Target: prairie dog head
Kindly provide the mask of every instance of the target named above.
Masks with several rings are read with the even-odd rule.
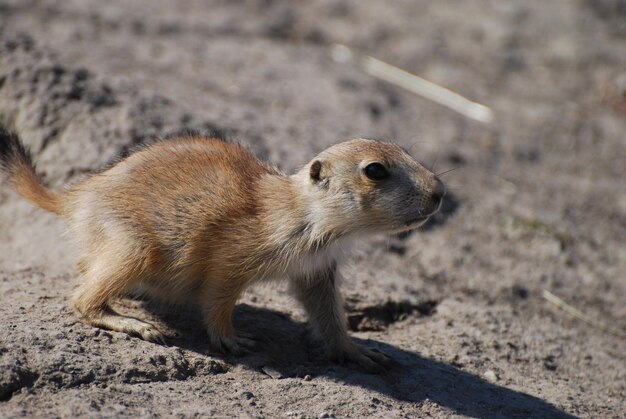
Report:
[[[309,210],[309,218],[314,225],[324,231],[342,235],[362,232],[379,233],[400,232],[417,228],[427,221],[429,217],[438,211],[445,193],[445,186],[435,175],[417,162],[399,146],[374,140],[357,139],[335,145],[325,150],[308,163],[297,175],[306,193]]]

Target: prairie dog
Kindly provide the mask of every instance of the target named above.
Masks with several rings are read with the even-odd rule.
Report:
[[[288,176],[275,167],[258,159],[244,147],[213,138],[186,136],[153,144],[133,153],[111,167],[59,192],[53,192],[46,188],[35,170],[29,153],[15,134],[0,127],[0,169],[17,192],[40,207],[65,219],[81,253],[77,261],[78,285],[73,295],[73,305],[88,324],[137,336],[149,341],[163,341],[163,335],[150,323],[115,312],[109,304],[137,286],[160,298],[175,302],[200,304],[211,347],[237,354],[255,343],[250,337],[235,333],[231,320],[233,308],[242,291],[254,282],[287,277],[295,295],[303,304],[315,332],[324,341],[334,359],[353,361],[368,370],[376,370],[390,361],[385,355],[357,345],[348,335],[342,299],[338,289],[338,266],[343,245],[362,234],[400,232],[417,228],[439,209],[445,190],[442,182],[396,145],[372,140],[356,139],[337,144],[322,152],[295,174]]]

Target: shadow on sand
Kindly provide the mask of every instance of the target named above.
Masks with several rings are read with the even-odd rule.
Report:
[[[321,346],[312,343],[305,324],[294,321],[284,314],[271,310],[240,304],[235,311],[234,322],[237,329],[251,334],[260,339],[257,351],[242,357],[226,356],[210,353],[231,364],[238,364],[257,371],[270,367],[274,374],[278,373],[283,377],[302,377],[308,374],[314,377],[327,377],[333,380],[377,392],[395,399],[419,404],[429,400],[458,414],[484,418],[507,417],[527,417],[573,418],[573,416],[538,398],[488,382],[477,376],[450,365],[374,340],[356,340],[365,346],[382,351],[398,362],[399,366],[381,375],[367,374],[356,369],[331,363],[323,359],[323,350]],[[157,304],[146,303],[145,308],[157,316],[167,325],[178,333],[181,337],[170,339],[169,344],[203,354],[209,353],[206,335],[200,320],[200,315],[191,308],[167,310]]]

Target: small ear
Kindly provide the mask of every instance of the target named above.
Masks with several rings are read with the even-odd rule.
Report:
[[[315,160],[310,166],[310,176],[314,183],[316,183],[322,180],[321,174],[322,166],[322,162],[319,160]]]

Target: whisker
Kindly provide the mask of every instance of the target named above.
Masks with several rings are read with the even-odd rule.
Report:
[[[436,174],[437,177],[443,176],[443,175],[456,170],[460,168],[461,167],[457,167],[450,169],[440,173]]]
[[[425,140],[419,139],[419,138],[414,141],[408,146],[409,154],[413,156],[414,148],[416,145],[421,143],[425,143]]]
[[[435,156],[435,159],[432,165],[431,166],[430,171],[433,172],[435,170],[436,166],[437,163],[439,158],[439,154]]]

